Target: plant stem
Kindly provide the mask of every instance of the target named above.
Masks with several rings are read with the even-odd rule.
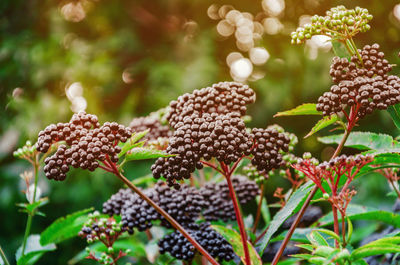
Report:
[[[35,203],[36,196],[37,190],[38,176],[40,163],[39,165],[38,156],[37,154],[34,161],[33,160],[34,176],[35,180],[34,181],[34,191],[33,195],[32,202],[31,204]],[[22,248],[22,255],[20,256],[23,256],[25,252],[27,240],[29,236],[30,233],[33,216],[35,214],[29,213],[28,212],[28,217],[25,231]],[[27,187],[27,188],[29,192],[29,187]]]
[[[389,180],[390,183],[397,195],[400,200],[400,192],[397,188],[394,182],[395,181]]]
[[[260,197],[257,209],[256,217],[254,223],[252,231],[255,235],[257,227],[261,214],[262,203],[264,198],[264,181],[263,181],[260,186],[261,194],[260,192]]]
[[[345,224],[345,216],[342,212],[341,214],[342,230],[342,238],[343,244],[342,244],[344,248],[347,244],[346,241]]]
[[[215,265],[219,265],[219,263],[200,245],[182,226],[166,212],[158,205],[146,195],[137,187],[124,176],[119,172],[114,163],[111,163],[112,168],[113,166],[114,171],[113,173],[120,179],[132,190],[136,193],[144,200],[150,205],[158,212],[176,229],[203,255],[207,258],[208,261]]]
[[[292,235],[300,222],[300,221],[306,210],[310,202],[314,196],[318,189],[318,186],[315,186],[307,198],[302,207],[298,213],[296,218],[294,222],[290,228],[286,236],[274,258],[271,264],[276,265],[278,262],[284,251],[284,250],[289,242]]]
[[[10,265],[10,264],[2,248],[1,247],[0,245],[0,255],[4,263],[4,265]]]
[[[235,192],[231,179],[231,174],[232,172],[229,173],[225,175],[228,184],[230,196],[233,203],[237,221],[239,228],[241,236],[242,243],[245,255],[245,264],[247,265],[251,265],[251,261],[248,246],[247,236],[243,221],[242,216]]]
[[[339,237],[340,235],[339,230],[339,226],[337,213],[337,209],[332,203],[332,210],[334,222],[334,231]],[[335,239],[335,245],[337,249],[339,247],[339,243],[338,240]]]

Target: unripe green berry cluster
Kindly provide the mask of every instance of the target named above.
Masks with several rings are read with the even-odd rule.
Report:
[[[81,230],[78,235],[81,237],[86,239],[89,244],[93,243],[100,240],[107,243],[108,247],[112,247],[111,243],[115,241],[125,230],[120,222],[118,222],[112,217],[102,217],[98,211],[96,211],[93,213],[88,215],[89,219],[83,226]],[[109,248],[108,251],[112,251]]]
[[[36,146],[37,145],[31,145],[33,144],[29,141],[27,141],[23,147],[17,149],[17,150],[13,152],[14,157],[19,158],[31,157],[35,155],[37,153]]]
[[[365,32],[369,30],[371,25],[367,24],[372,20],[373,16],[364,8],[357,7],[353,9],[347,9],[343,6],[337,6],[327,11],[325,16],[314,15],[311,19],[311,24],[307,24],[302,27],[297,28],[297,30],[291,34],[292,44],[299,44],[303,43],[308,39],[315,35],[325,35],[333,38],[337,38],[341,39],[354,36],[359,32]]]

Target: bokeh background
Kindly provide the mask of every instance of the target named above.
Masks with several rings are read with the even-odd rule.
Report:
[[[330,88],[329,65],[333,54],[326,39],[317,37],[303,46],[290,45],[290,34],[297,26],[308,22],[311,14],[322,14],[331,7],[341,4],[351,8],[357,5],[368,9],[374,17],[371,23],[371,30],[356,37],[357,47],[378,42],[392,64],[400,64],[398,56],[400,49],[400,5],[398,0],[335,1],[323,0],[253,0],[246,1],[164,0],[70,0],[66,1],[38,0],[1,0],[0,5],[0,212],[0,243],[11,258],[21,243],[25,227],[26,215],[17,211],[15,204],[25,200],[23,181],[19,176],[30,164],[13,158],[12,152],[29,140],[34,142],[39,131],[50,123],[69,120],[73,112],[82,109],[99,116],[100,121],[114,120],[127,125],[133,117],[142,116],[165,106],[181,94],[224,80],[235,80],[248,83],[257,93],[257,102],[248,110],[252,118],[251,126],[264,126],[276,123],[297,134],[300,140],[296,152],[310,151],[317,157],[325,159],[333,149],[318,143],[317,136],[302,139],[318,119],[317,117],[293,117],[273,118],[274,114],[306,102],[316,102],[317,97]],[[92,206],[101,209],[101,204],[122,185],[115,179],[100,171],[90,174],[84,171],[72,171],[65,183],[49,182],[41,173],[39,186],[51,202],[42,209],[47,216],[34,218],[32,233],[39,233],[54,220],[71,212]],[[383,177],[372,175],[358,182],[359,200],[366,204],[390,208],[391,201],[384,196],[388,189]],[[46,254],[41,260],[41,264],[63,264],[85,247],[83,240],[75,239],[61,244],[57,251]],[[399,135],[387,112],[381,111],[367,117],[357,129]],[[127,175],[132,179],[149,173],[149,163],[135,163],[128,168]],[[271,180],[268,187],[269,197],[277,185],[286,185],[280,180]],[[393,72],[400,73],[400,67],[395,65]],[[329,134],[329,130],[324,130],[317,135]]]

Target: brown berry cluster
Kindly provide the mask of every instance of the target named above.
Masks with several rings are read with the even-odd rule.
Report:
[[[212,256],[220,261],[231,261],[235,256],[232,246],[224,239],[224,237],[211,228],[209,223],[204,223],[200,224],[194,223],[190,223],[186,228],[189,234]],[[177,259],[182,260],[191,261],[194,257],[196,253],[196,249],[180,232],[176,231],[163,237],[158,243],[160,253],[165,253],[167,252]]]
[[[271,170],[280,166],[282,162],[282,156],[281,152],[289,152],[289,147],[290,139],[285,133],[281,133],[274,129],[265,129],[253,128],[252,130],[251,137],[254,141],[255,145],[251,151],[253,155],[251,162],[255,167],[256,165],[257,170],[267,172]]]
[[[377,109],[383,110],[388,108],[388,106],[396,104],[400,102],[400,78],[396,76],[387,74],[393,68],[384,57],[384,53],[380,51],[378,43],[371,45],[366,45],[363,49],[359,51],[362,61],[362,63],[357,56],[352,56],[350,63],[347,59],[334,57],[330,72],[332,79],[336,84],[332,86],[329,92],[326,92],[318,99],[317,110],[322,111],[325,116],[341,112],[347,106],[354,107],[357,112],[357,118],[361,118]]]
[[[199,216],[202,210],[208,206],[208,202],[203,197],[201,193],[196,188],[183,185],[180,190],[174,190],[169,187],[163,182],[159,181],[155,186],[144,191],[144,193],[159,205],[165,211],[181,224],[193,223]],[[121,214],[123,226],[132,234],[136,227],[140,232],[152,227],[152,222],[156,220],[160,220],[162,225],[169,228],[170,224],[152,207],[145,201],[135,194],[126,189],[122,189],[115,194],[107,201],[103,205],[103,213],[111,215],[116,215]]]
[[[159,138],[167,138],[171,137],[173,133],[168,126],[164,125],[163,126],[159,120],[159,119],[152,117],[137,117],[139,118],[134,118],[131,122],[129,126],[133,131],[141,132],[142,131],[149,130],[149,132],[145,135],[145,139],[148,140],[156,140]]]
[[[221,220],[225,221],[232,220],[236,220],[236,217],[232,201],[230,197],[228,183],[225,181],[217,184],[213,183],[209,183],[203,186],[200,191],[206,201],[208,201],[209,205],[203,212],[204,218],[208,221],[212,221]],[[259,189],[257,183],[243,176],[236,175],[231,178],[238,200],[241,204],[245,204],[250,201],[254,199],[259,193]]]
[[[120,142],[126,142],[131,136],[131,129],[114,122],[106,122],[100,127],[96,116],[81,112],[73,115],[69,123],[61,123],[49,125],[46,129],[40,132],[38,137],[37,148],[40,152],[47,152],[51,145],[56,142],[65,141],[66,144],[61,144],[53,155],[45,159],[44,171],[47,178],[58,180],[64,180],[70,167],[86,169],[93,171],[99,166],[99,161],[103,161],[107,159],[114,163],[118,161],[118,153],[122,150],[117,144]]]
[[[184,118],[189,116],[192,114],[198,114],[200,118],[202,113],[210,113],[226,114],[234,112],[243,115],[246,113],[246,105],[254,103],[255,99],[255,94],[253,90],[246,85],[235,82],[220,82],[209,87],[196,90],[191,94],[186,93],[178,98],[177,100],[170,103],[170,110],[166,118],[174,129],[177,129],[176,126],[179,122],[184,122]]]

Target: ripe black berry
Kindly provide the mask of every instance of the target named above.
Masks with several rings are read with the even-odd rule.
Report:
[[[362,59],[362,64],[357,56],[352,56],[350,63],[347,59],[335,57],[331,66],[330,74],[334,83],[329,92],[326,92],[318,99],[317,110],[322,111],[325,116],[341,112],[347,106],[351,107],[356,105],[357,114],[357,118],[361,118],[377,109],[383,110],[388,108],[388,106],[396,104],[400,102],[400,78],[393,75],[388,75],[392,67],[384,57],[384,53],[379,50],[379,44],[365,45],[359,52]]]
[[[160,121],[156,118],[150,117],[137,117],[139,118],[134,118],[131,122],[129,126],[133,131],[141,132],[142,131],[149,130],[149,132],[143,137],[147,140],[156,140],[161,137],[162,138],[167,138],[171,137],[173,133],[168,126],[162,125]]]
[[[118,161],[118,154],[122,149],[116,144],[119,142],[126,142],[131,136],[131,129],[114,122],[106,122],[100,127],[96,116],[81,112],[78,114],[74,114],[69,123],[62,123],[49,125],[46,129],[40,132],[38,137],[37,148],[40,152],[47,152],[52,144],[59,141],[64,141],[67,143],[59,146],[56,152],[51,156],[45,159],[44,171],[47,178],[58,180],[64,180],[70,167],[86,169],[93,171],[99,166],[99,161],[103,161],[107,159],[114,163]]]
[[[208,252],[215,258],[221,261],[228,261],[233,259],[235,255],[232,246],[218,233],[209,226],[209,223],[195,224],[197,223],[191,223],[186,228],[189,234]],[[179,232],[174,232],[163,237],[158,243],[160,253],[163,253],[167,252],[177,259],[189,261],[192,260],[196,253],[195,247]]]
[[[236,217],[232,201],[231,202],[228,185],[226,181],[217,184],[209,183],[202,187],[200,191],[206,201],[208,201],[209,205],[203,212],[204,218],[208,221],[212,221],[221,220],[225,221],[232,220],[236,220]],[[259,194],[259,190],[258,186],[254,181],[250,180],[243,176],[233,176],[231,180],[237,196],[238,201],[242,204],[246,204],[248,202],[252,200]]]

